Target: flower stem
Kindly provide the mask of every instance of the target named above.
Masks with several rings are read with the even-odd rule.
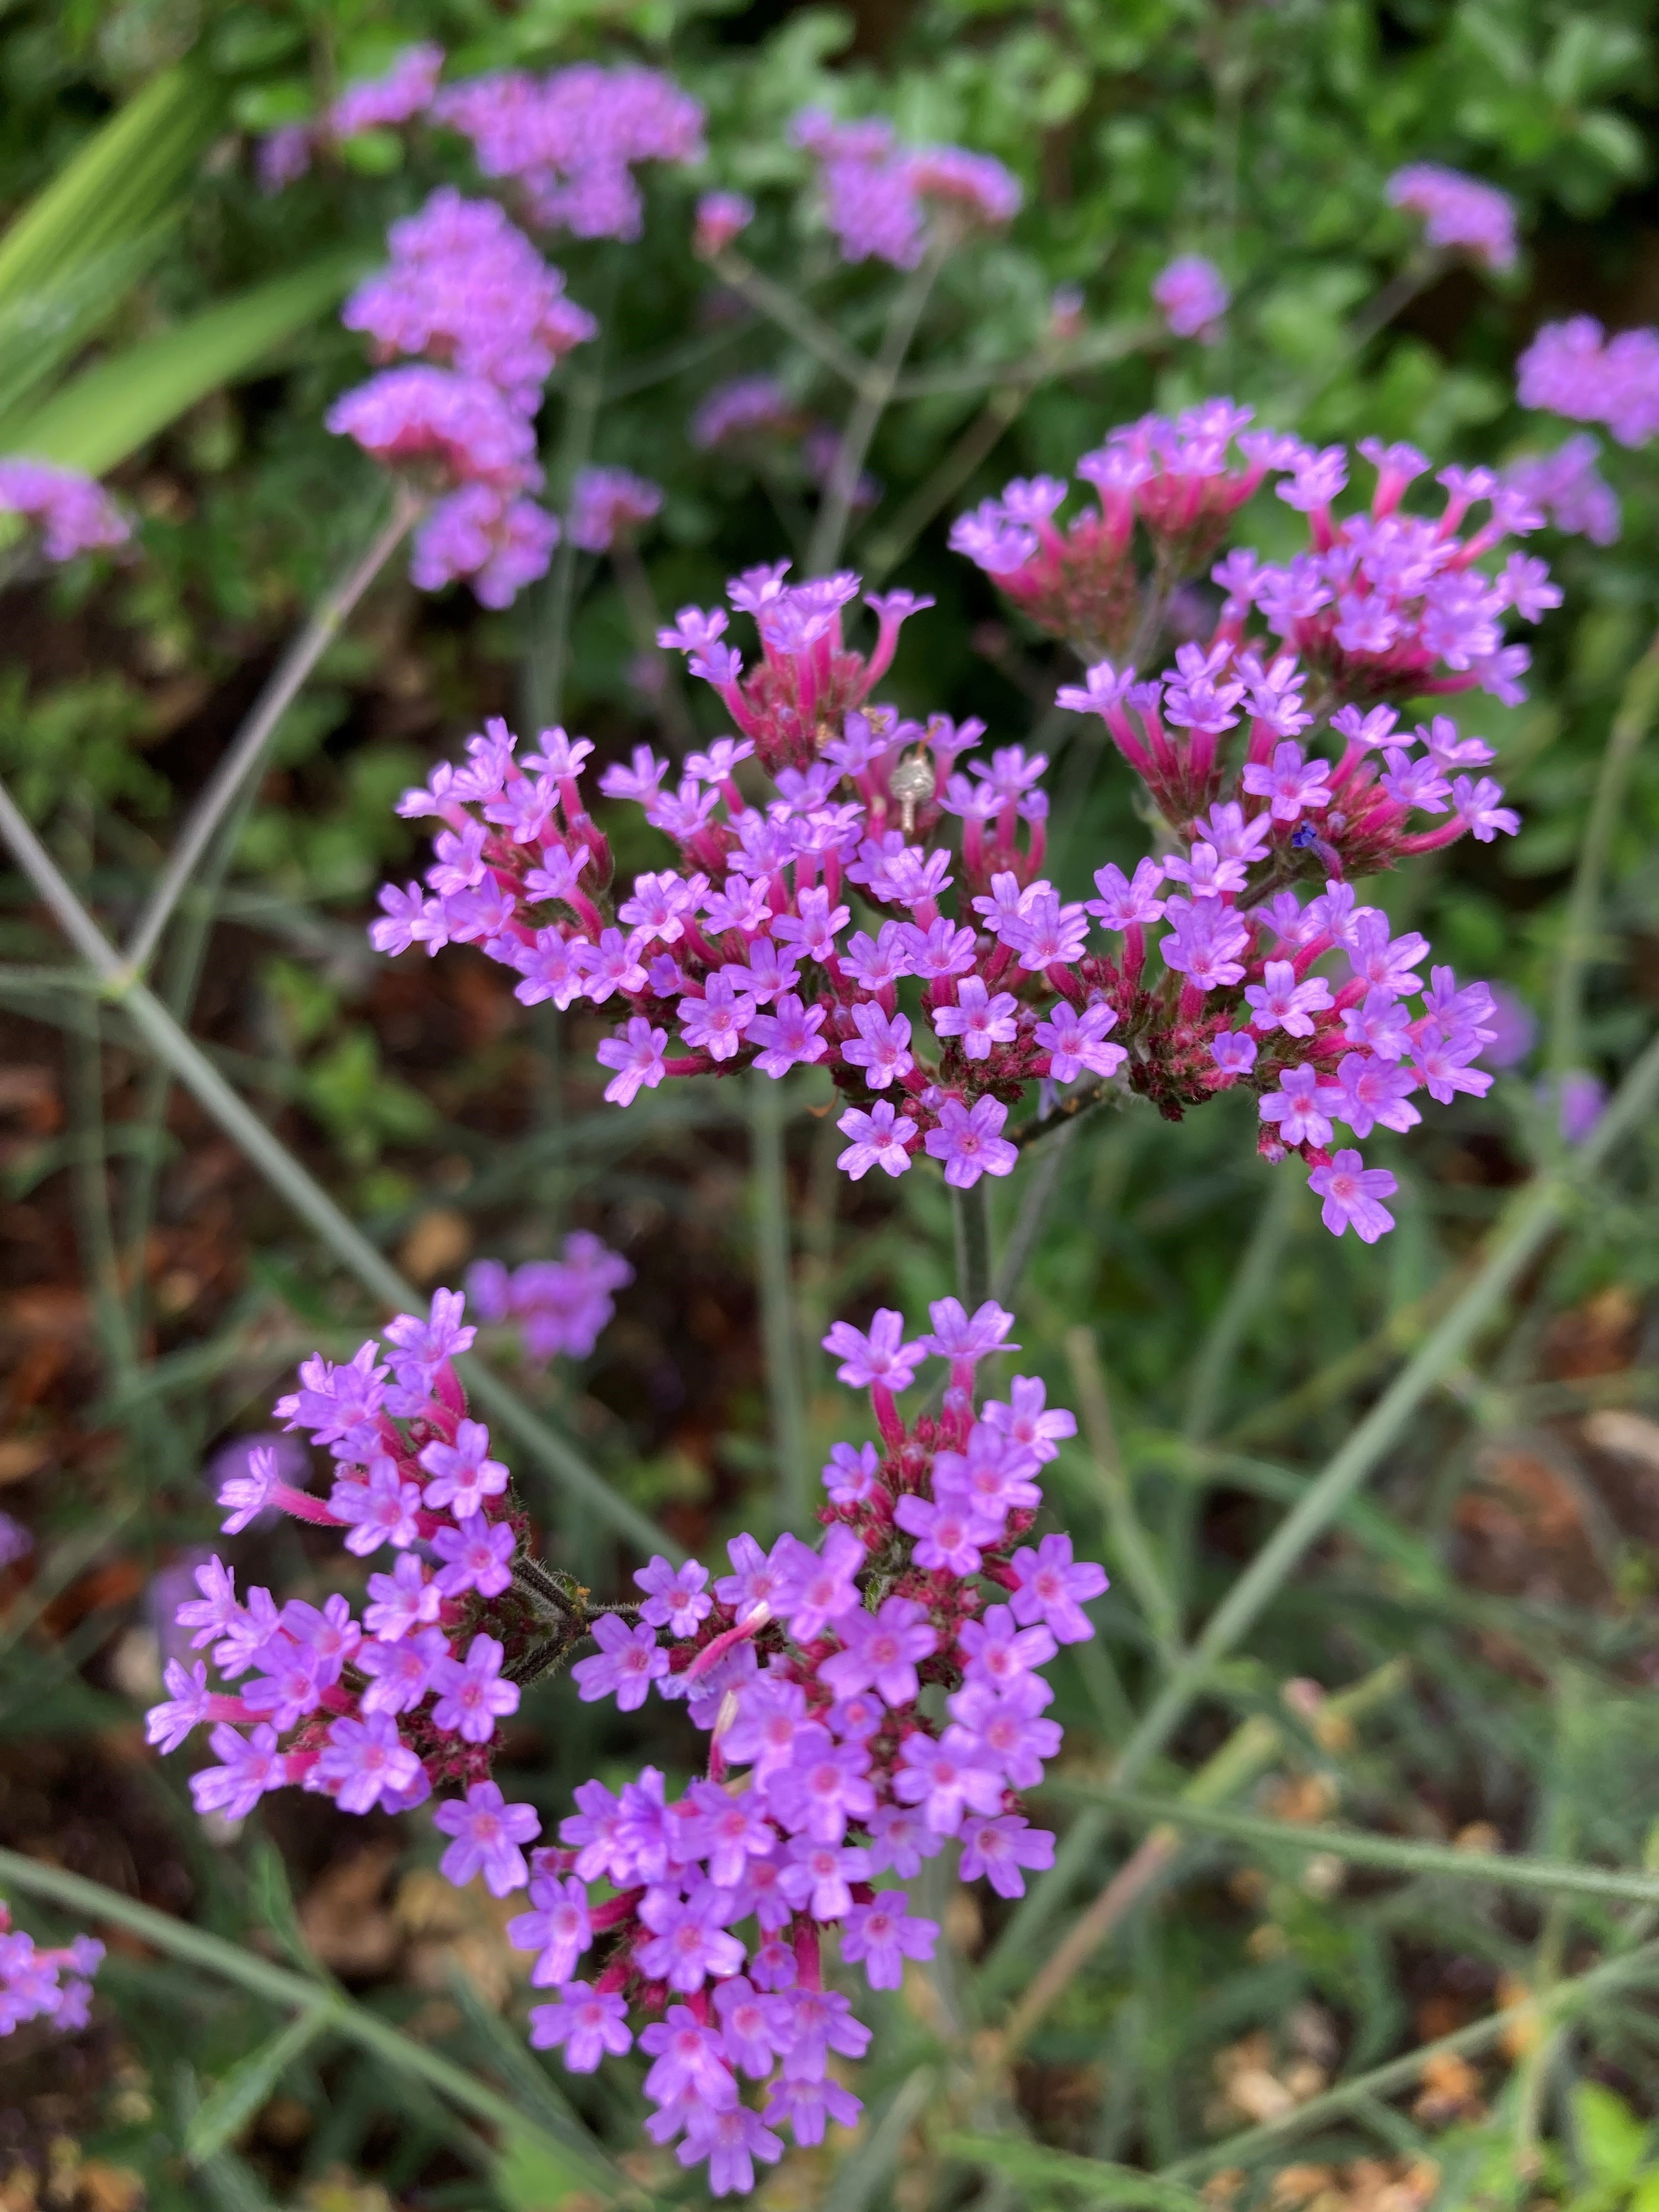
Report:
[[[784,1146],[786,1103],[779,1085],[757,1070],[750,1078],[754,1254],[781,1521],[798,1531],[807,1523],[806,1426],[796,1343],[789,1207]]]
[[[971,1188],[954,1190],[955,1253],[958,1294],[966,1311],[970,1315],[990,1297],[993,1276],[989,1189],[983,1176]]]

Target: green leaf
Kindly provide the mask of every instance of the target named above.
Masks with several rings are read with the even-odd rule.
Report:
[[[193,2166],[201,2166],[222,2152],[270,2099],[285,2070],[331,2025],[331,2007],[322,2004],[301,2014],[234,2064],[217,2082],[191,2117],[185,2132],[185,2153]]]
[[[11,225],[0,243],[0,310],[61,287],[70,274],[155,229],[222,122],[224,94],[212,80],[181,66],[157,77],[111,119]]]
[[[273,351],[339,299],[362,268],[361,256],[334,253],[205,309],[153,339],[134,345],[89,368],[32,413],[0,421],[0,448],[98,475],[117,465],[210,392],[260,368]]]
[[[934,2138],[935,2148],[951,2155],[997,2170],[1017,2182],[1064,2184],[1078,2190],[1085,2203],[1102,2206],[1146,2208],[1146,2212],[1207,2212],[1204,2199],[1183,2186],[1130,2167],[1064,2153],[1016,2138],[953,2132]]]
[[[1599,2084],[1581,2081],[1571,2092],[1571,2105],[1575,2131],[1581,2154],[1596,2182],[1623,2184],[1635,2179],[1647,2147],[1649,2129],[1618,2095]]]

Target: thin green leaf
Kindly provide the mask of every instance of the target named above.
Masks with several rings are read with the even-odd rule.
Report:
[[[592,2203],[592,2167],[551,2148],[545,2137],[518,2134],[510,2136],[492,2171],[495,2191],[510,2212],[556,2212],[574,2197]]]
[[[216,2084],[189,2119],[185,2136],[185,2154],[193,2166],[202,2166],[224,2150],[270,2100],[287,2069],[332,2024],[330,2008],[323,2005],[298,2016],[235,2063]]]
[[[95,476],[111,469],[210,392],[261,367],[273,351],[339,299],[362,267],[359,256],[337,252],[230,298],[88,369],[28,416],[0,423],[0,446]]]
[[[501,2076],[516,2106],[542,2130],[533,2143],[517,2138],[506,2156],[534,2156],[541,2171],[557,2162],[588,2188],[608,2185],[615,2191],[625,2180],[517,2033],[484,2003],[475,1984],[459,1966],[453,1966],[448,1977],[449,1990],[469,2027],[480,2056]],[[545,2148],[550,2139],[556,2139],[567,2150],[562,2161],[554,2161]]]
[[[0,308],[62,286],[70,274],[150,231],[177,194],[223,118],[224,92],[212,79],[183,66],[158,76],[113,117],[13,222],[0,242]]]
[[[1085,2204],[1147,2208],[1149,2212],[1206,2212],[1204,2198],[1182,2186],[1124,2166],[1071,2154],[1011,2137],[994,2137],[956,2132],[934,2138],[936,2148],[979,2166],[989,2166],[1018,2182],[1059,2184],[1079,2192]]]

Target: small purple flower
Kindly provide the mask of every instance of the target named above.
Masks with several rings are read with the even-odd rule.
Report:
[[[484,1597],[496,1596],[511,1586],[514,1538],[512,1528],[505,1522],[491,1522],[477,1513],[463,1517],[456,1528],[438,1528],[432,1538],[432,1549],[446,1564],[436,1577],[437,1587],[445,1597],[457,1597],[471,1589]]]
[[[706,1979],[720,1979],[737,1972],[744,1960],[744,1947],[720,1924],[732,1915],[732,1895],[705,1882],[689,1899],[661,1888],[648,1888],[639,1909],[641,1922],[651,1931],[653,1939],[641,1945],[637,1955],[641,1971],[684,1995],[699,1991]]]
[[[917,1664],[937,1649],[937,1634],[917,1602],[900,1595],[890,1595],[873,1615],[861,1611],[850,1613],[836,1625],[844,1649],[823,1662],[818,1672],[839,1698],[844,1699],[873,1687],[890,1707],[897,1708],[911,1704],[920,1692]]]
[[[667,1030],[653,1027],[644,1017],[635,1016],[629,1019],[623,1036],[601,1040],[595,1054],[600,1064],[617,1072],[603,1093],[607,1101],[625,1107],[631,1104],[641,1087],[656,1088],[667,1073],[663,1055],[667,1042]]]
[[[842,1042],[840,1055],[847,1064],[864,1069],[866,1081],[872,1089],[882,1090],[909,1073],[915,1062],[910,1051],[911,1025],[908,1017],[900,1012],[889,1017],[878,1004],[869,1000],[854,1003],[851,1017],[859,1033],[858,1039]]]
[[[1025,1626],[1042,1620],[1060,1644],[1087,1641],[1095,1632],[1080,1608],[1083,1604],[1103,1593],[1109,1586],[1104,1571],[1096,1562],[1073,1562],[1072,1540],[1063,1534],[1043,1536],[1036,1551],[1028,1547],[1014,1552],[1010,1564],[1020,1583],[1009,1600],[1015,1620]]]
[[[380,1804],[394,1810],[416,1801],[410,1795],[418,1787],[422,1798],[429,1789],[418,1756],[401,1741],[395,1721],[388,1712],[376,1711],[360,1720],[343,1716],[332,1721],[315,1770],[319,1781],[331,1787],[342,1810],[363,1814]]]
[[[247,1738],[225,1723],[215,1727],[208,1741],[220,1765],[198,1771],[190,1778],[191,1795],[198,1814],[218,1812],[229,1820],[246,1818],[264,1792],[282,1787],[287,1780],[287,1760],[277,1747],[277,1732],[270,1724],[260,1723]]]
[[[572,1671],[582,1702],[592,1702],[613,1695],[622,1711],[635,1711],[645,1702],[651,1683],[668,1674],[668,1654],[658,1645],[654,1630],[642,1622],[631,1628],[617,1615],[607,1613],[595,1621],[592,1633],[600,1648],[598,1653],[576,1663]]]
[[[1003,1176],[1011,1173],[1019,1157],[1016,1146],[999,1134],[1007,1119],[1007,1109],[999,1100],[984,1096],[969,1110],[956,1099],[946,1099],[939,1109],[939,1127],[927,1132],[924,1144],[929,1155],[945,1164],[945,1180],[954,1188],[971,1188],[984,1172]]]
[[[345,1547],[358,1557],[370,1555],[388,1541],[401,1551],[416,1542],[418,1531],[416,1516],[423,1499],[420,1485],[404,1480],[396,1462],[386,1456],[378,1456],[370,1462],[367,1483],[340,1476],[336,1481],[329,1500],[330,1510],[349,1527]]]
[[[1002,992],[990,994],[983,980],[971,974],[957,984],[957,1002],[937,1006],[933,1014],[933,1029],[941,1038],[957,1038],[967,1060],[980,1062],[988,1058],[994,1045],[1012,1042],[1017,1036],[1018,1002],[1012,994]]]
[[[938,1923],[908,1913],[902,1892],[883,1892],[868,1905],[854,1906],[848,1917],[840,1943],[844,1960],[862,1962],[872,1989],[897,1989],[902,1982],[904,1958],[924,1961],[933,1957],[939,1933]]]
[[[1327,1229],[1339,1237],[1351,1224],[1363,1243],[1371,1243],[1395,1225],[1394,1218],[1381,1201],[1396,1191],[1396,1179],[1388,1170],[1364,1169],[1361,1155],[1354,1149],[1337,1151],[1330,1165],[1314,1168],[1309,1177],[1310,1187],[1323,1201],[1321,1216]]]
[[[967,1821],[962,1829],[963,1848],[958,1873],[965,1881],[984,1877],[999,1894],[1007,1899],[1024,1895],[1025,1886],[1022,1869],[1040,1872],[1054,1865],[1054,1839],[1051,1832],[1030,1828],[1023,1815],[1000,1815],[989,1820]]]
[[[499,1679],[504,1648],[497,1640],[483,1632],[473,1638],[464,1662],[449,1657],[440,1660],[433,1668],[433,1685],[440,1695],[431,1714],[433,1725],[441,1732],[459,1732],[465,1741],[484,1744],[495,1735],[497,1719],[518,1710],[520,1694],[517,1684]]]
[[[213,1699],[207,1686],[205,1662],[197,1662],[188,1671],[177,1659],[167,1662],[164,1680],[171,1698],[149,1709],[146,1715],[146,1741],[167,1753],[178,1749],[197,1726],[209,1717]]]
[[[442,1599],[434,1582],[419,1559],[407,1551],[395,1561],[392,1575],[376,1574],[368,1577],[368,1590],[372,1601],[365,1610],[364,1621],[371,1634],[392,1642],[436,1620]]]
[[[1276,1125],[1279,1137],[1288,1146],[1307,1142],[1320,1146],[1328,1142],[1332,1133],[1330,1122],[1323,1110],[1329,1086],[1320,1085],[1316,1069],[1305,1064],[1285,1068],[1281,1074],[1279,1089],[1260,1098],[1258,1110],[1261,1121]]]
[[[422,1448],[419,1462],[434,1479],[426,1485],[423,1502],[430,1508],[447,1507],[457,1519],[483,1512],[484,1500],[505,1492],[509,1478],[507,1466],[489,1458],[489,1431],[484,1425],[465,1419],[458,1424],[454,1444],[434,1441]]]
[[[526,1885],[529,1872],[520,1847],[541,1833],[540,1818],[528,1804],[506,1802],[499,1785],[489,1780],[471,1784],[464,1800],[451,1799],[439,1805],[433,1817],[438,1830],[453,1838],[442,1856],[440,1870],[455,1887],[464,1887],[481,1872],[491,1893],[500,1899]]]
[[[645,2080],[645,2094],[654,2102],[665,2105],[696,2098],[719,2110],[736,2103],[736,2085],[721,2054],[716,2032],[702,2025],[688,2006],[670,2006],[665,2018],[647,2027],[639,2036],[640,2048],[655,2060]]]
[[[363,1713],[411,1711],[422,1702],[430,1686],[434,1667],[448,1655],[448,1641],[440,1628],[429,1627],[393,1641],[364,1640],[356,1656],[356,1663],[370,1679],[361,1700]]]
[[[724,2051],[731,2063],[752,2080],[762,2080],[772,2073],[776,2059],[787,2051],[787,2027],[775,2000],[759,1992],[746,1977],[740,1975],[720,1983],[713,1993],[713,2005],[720,2021]]]
[[[646,1568],[636,1571],[633,1580],[647,1595],[646,1602],[640,1607],[641,1620],[653,1628],[667,1627],[676,1638],[690,1637],[711,1610],[713,1601],[706,1590],[708,1571],[695,1561],[686,1562],[677,1570],[661,1555],[654,1555]]]
[[[832,1742],[825,1730],[816,1729],[810,1733],[822,1742],[811,1741],[805,1729],[798,1738],[796,1764],[773,1771],[764,1780],[767,1802],[793,1834],[805,1832],[814,1841],[839,1844],[850,1820],[863,1820],[873,1810],[875,1799],[866,1776],[870,1764],[869,1749],[857,1741]]]
[[[936,1834],[956,1834],[965,1809],[989,1814],[1000,1809],[1004,1788],[1000,1776],[968,1747],[951,1747],[919,1731],[906,1737],[900,1748],[901,1767],[893,1782],[894,1794],[902,1803],[921,1807],[926,1826]]]
[[[570,2072],[588,2073],[596,2070],[605,2052],[623,2056],[631,2048],[633,2037],[626,2023],[628,2005],[616,1991],[597,1992],[590,1985],[576,1980],[561,1989],[559,2002],[535,2006],[530,2013],[530,2042],[535,2049],[563,2046],[563,2063]]]
[[[890,1102],[878,1100],[869,1112],[850,1108],[841,1115],[836,1126],[849,1140],[848,1147],[839,1155],[836,1164],[856,1182],[872,1168],[878,1165],[891,1177],[905,1173],[912,1164],[907,1146],[916,1135],[916,1123],[908,1116],[901,1115]]]
[[[908,1389],[914,1380],[915,1365],[924,1352],[921,1344],[904,1341],[904,1316],[896,1310],[878,1309],[866,1334],[843,1321],[837,1321],[822,1340],[823,1348],[843,1363],[837,1370],[837,1379],[858,1390],[879,1384],[896,1393]]]
[[[867,1554],[863,1540],[846,1527],[838,1525],[830,1529],[819,1551],[812,1553],[803,1547],[798,1572],[786,1602],[792,1634],[799,1644],[809,1644],[859,1607],[860,1599],[853,1577],[866,1565]]]
[[[914,1554],[918,1565],[963,1577],[978,1573],[981,1562],[981,1546],[995,1542],[1001,1533],[1001,1523],[986,1519],[972,1504],[953,1497],[934,1502],[908,1492],[897,1500],[893,1516],[898,1526],[918,1539]]]

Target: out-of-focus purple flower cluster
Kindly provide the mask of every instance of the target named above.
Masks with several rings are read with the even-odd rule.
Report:
[[[1440,471],[1446,503],[1437,518],[1405,512],[1401,496],[1431,464],[1411,447],[1363,441],[1358,449],[1377,475],[1370,508],[1337,518],[1332,507],[1347,484],[1348,455],[1340,445],[1316,450],[1291,436],[1249,428],[1250,410],[1217,398],[1170,421],[1152,416],[1118,430],[1076,465],[1099,502],[1061,529],[1055,520],[1070,491],[1064,478],[1018,479],[953,525],[951,544],[994,578],[1009,599],[1043,629],[1068,639],[1084,656],[1123,649],[1143,625],[1147,605],[1135,545],[1138,524],[1150,549],[1152,592],[1164,595],[1200,568],[1267,474],[1278,475],[1277,496],[1307,516],[1311,546],[1287,563],[1264,563],[1249,549],[1236,549],[1212,574],[1227,596],[1214,641],[1239,642],[1253,608],[1270,634],[1304,660],[1320,690],[1316,709],[1481,687],[1508,704],[1520,700],[1528,649],[1504,641],[1503,623],[1512,611],[1530,621],[1560,600],[1541,563],[1514,555],[1495,576],[1478,566],[1510,536],[1536,528],[1543,519],[1522,491],[1485,468]],[[1489,516],[1480,528],[1458,535],[1470,508],[1484,502]]]
[[[369,131],[403,125],[431,107],[445,58],[444,49],[434,44],[421,44],[403,50],[382,76],[348,85],[318,123],[285,125],[261,140],[256,159],[260,182],[268,193],[279,191],[307,173],[317,149],[340,145]]]
[[[1598,546],[1613,544],[1620,535],[1621,516],[1619,498],[1596,468],[1601,449],[1597,441],[1584,433],[1567,438],[1553,453],[1525,458],[1505,467],[1503,480],[1543,516],[1548,526],[1566,535],[1582,535]]]
[[[1495,272],[1512,269],[1517,254],[1515,203],[1506,193],[1463,173],[1433,163],[1415,163],[1401,167],[1388,180],[1387,195],[1391,204],[1423,217],[1425,242],[1432,248],[1462,252]]]
[[[700,450],[708,451],[750,440],[799,434],[805,423],[802,411],[775,376],[757,374],[729,380],[714,389],[695,410],[689,427],[690,441]]]
[[[696,100],[663,75],[641,67],[579,64],[541,76],[511,70],[460,83],[438,94],[434,116],[469,139],[483,176],[515,181],[531,220],[539,228],[568,230],[578,237],[635,239],[641,234],[642,203],[632,169],[647,161],[692,165],[703,158],[703,109]]]
[[[899,146],[890,125],[878,118],[840,125],[822,110],[810,109],[795,117],[791,132],[793,140],[816,157],[819,192],[826,220],[848,263],[876,258],[899,268],[913,268],[921,261],[930,235],[1002,226],[1018,213],[1024,198],[1018,181],[995,159],[949,145],[912,149]]]
[[[346,1550],[365,1561],[392,1547],[392,1571],[371,1573],[361,1622],[344,1595],[281,1604],[258,1585],[239,1601],[233,1573],[216,1555],[196,1568],[197,1596],[177,1607],[176,1622],[211,1659],[222,1687],[210,1682],[206,1661],[167,1665],[167,1698],[148,1714],[148,1740],[171,1753],[205,1723],[216,1762],[191,1777],[198,1811],[244,1818],[267,1792],[290,1784],[329,1796],[347,1813],[410,1809],[447,1784],[466,1791],[438,1805],[434,1822],[450,1839],[442,1871],[459,1884],[480,1871],[499,1896],[528,1878],[521,1846],[540,1832],[532,1808],[507,1803],[489,1776],[501,1721],[518,1709],[520,1678],[553,1631],[568,1628],[572,1617],[546,1576],[516,1574],[527,1527],[484,1425],[471,1419],[453,1362],[474,1340],[461,1292],[439,1289],[425,1317],[404,1314],[337,1366],[317,1355],[301,1366],[298,1389],[277,1402],[276,1419],[331,1454],[335,1476],[326,1499],[284,1478],[276,1450],[259,1446],[220,1487],[226,1534],[240,1533],[270,1508],[342,1533]],[[592,1320],[622,1266],[592,1240],[566,1264],[587,1267]],[[577,1333],[573,1295],[565,1334]]]
[[[442,366],[389,369],[337,400],[325,419],[386,465],[410,472],[442,493],[416,532],[410,569],[414,582],[428,591],[467,576],[482,604],[502,607],[545,568],[560,532],[556,520],[526,494],[542,483],[532,422],[547,376],[571,349],[596,334],[593,318],[563,295],[563,279],[492,200],[469,200],[447,186],[436,191],[419,214],[392,226],[392,264],[357,289],[342,313],[345,324],[373,338],[379,358],[428,355]]]
[[[879,1310],[866,1333],[839,1322],[824,1340],[845,1383],[871,1391],[880,1443],[836,1445],[824,1470],[826,1534],[815,1548],[786,1534],[768,1552],[747,1534],[731,1541],[729,1576],[656,1558],[634,1578],[645,1595],[635,1626],[613,1615],[597,1623],[598,1653],[573,1669],[581,1698],[637,1709],[654,1686],[709,1737],[706,1773],[674,1801],[653,1767],[616,1794],[597,1780],[580,1787],[557,1847],[534,1852],[529,1911],[509,1925],[511,1941],[537,1955],[530,1979],[557,1997],[532,2010],[532,2040],[584,2073],[637,2041],[647,2057],[648,2133],[688,2166],[707,2161],[714,2194],[750,2191],[757,2164],[780,2157],[785,2122],[802,2145],[821,2142],[829,2119],[853,2126],[860,2100],[829,2073],[830,2054],[859,2057],[871,2037],[845,1995],[824,1986],[824,1939],[878,1990],[899,1987],[908,1962],[932,1958],[939,1929],[913,1909],[904,1885],[956,1838],[962,1877],[1018,1897],[1027,1872],[1053,1863],[1053,1836],[1029,1825],[1018,1793],[1037,1784],[1061,1741],[1042,1669],[1059,1648],[1095,1632],[1082,1607],[1107,1587],[1099,1566],[1074,1560],[1067,1536],[1035,1537],[1041,1468],[1076,1428],[1069,1413],[1048,1409],[1041,1381],[1014,1376],[1008,1398],[975,1407],[976,1364],[1010,1345],[1011,1315],[989,1302],[971,1315],[948,1298],[931,1307],[931,1332],[908,1341],[902,1314]],[[930,1355],[950,1366],[940,1412],[903,1419],[896,1402]]]
[[[67,1947],[40,1949],[27,1933],[13,1928],[9,1908],[0,1900],[0,2036],[10,2034],[27,2021],[45,2017],[65,2033],[78,2030],[88,2023],[92,1980],[105,1954],[105,1945],[87,1935],[77,1936]]]
[[[51,562],[64,562],[86,551],[113,548],[128,541],[131,528],[100,483],[82,473],[26,458],[0,458],[0,514],[12,514],[37,524],[40,552]]]
[[[560,1261],[530,1261],[510,1271],[501,1261],[483,1260],[469,1267],[465,1287],[472,1310],[487,1324],[514,1323],[520,1328],[526,1358],[541,1366],[557,1355],[585,1359],[614,1314],[613,1293],[633,1281],[633,1268],[590,1232],[576,1231],[565,1237]]]
[[[584,550],[598,554],[609,551],[619,536],[631,537],[636,527],[654,517],[660,510],[664,497],[660,487],[623,467],[594,466],[579,471],[572,488],[568,522],[572,541]]]
[[[1152,298],[1163,313],[1173,335],[1197,338],[1208,344],[1220,337],[1222,320],[1231,299],[1229,289],[1216,264],[1202,256],[1191,254],[1179,257],[1162,271],[1152,287]]]
[[[1517,362],[1517,396],[1522,404],[1571,419],[1606,424],[1626,447],[1642,446],[1659,432],[1659,330],[1638,327],[1605,340],[1602,325],[1587,315],[1544,325]]]
[[[28,1530],[11,1515],[0,1511],[0,1571],[19,1563],[31,1555],[33,1549],[33,1540]]]

